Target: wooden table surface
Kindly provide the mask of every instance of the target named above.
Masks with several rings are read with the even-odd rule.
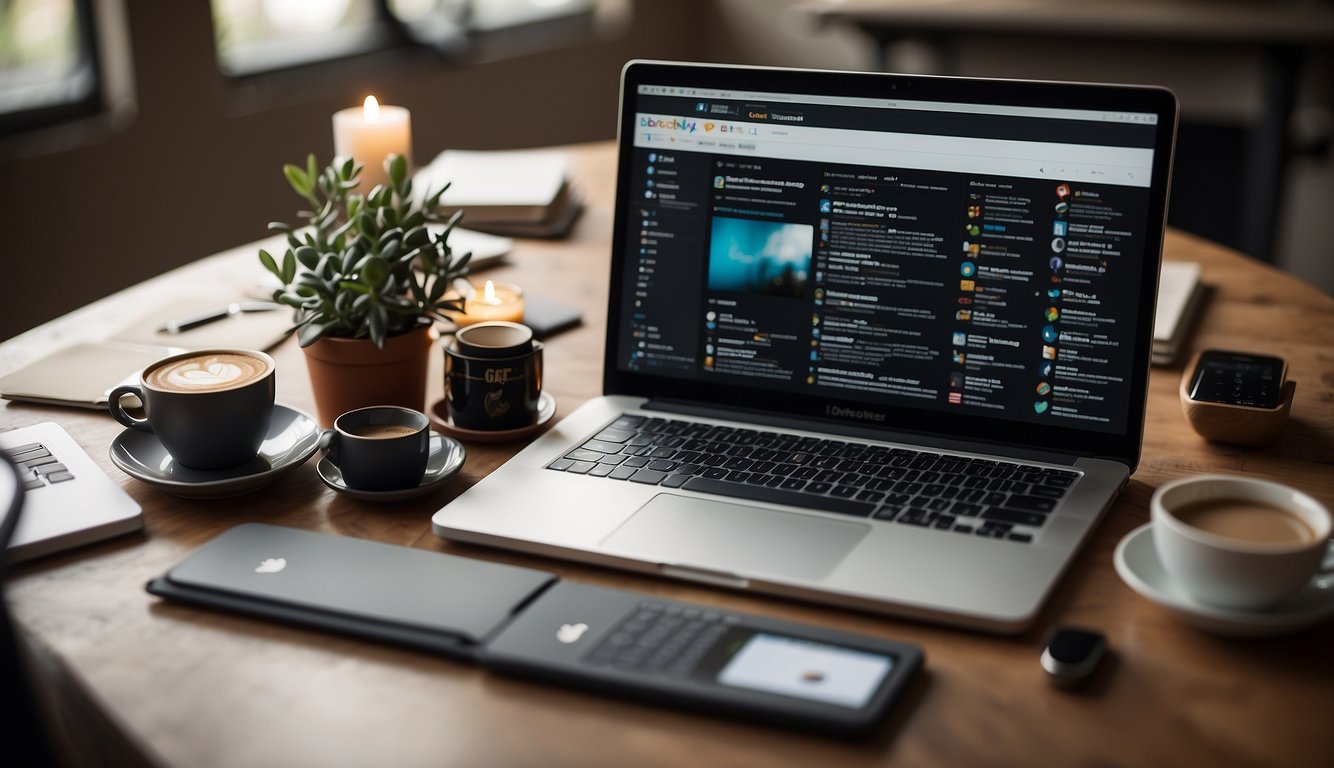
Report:
[[[646,765],[1329,765],[1334,751],[1334,620],[1276,640],[1235,640],[1201,633],[1134,593],[1115,575],[1111,557],[1117,541],[1148,519],[1148,498],[1159,484],[1199,472],[1230,472],[1288,482],[1334,505],[1334,300],[1298,280],[1200,239],[1172,231],[1167,241],[1166,258],[1198,261],[1214,293],[1192,343],[1281,354],[1298,384],[1292,422],[1277,443],[1261,450],[1209,445],[1189,430],[1176,397],[1180,368],[1152,370],[1143,462],[1061,584],[1033,630],[1014,637],[999,637],[443,542],[430,531],[430,515],[506,459],[521,446],[471,444],[462,474],[433,496],[393,505],[376,505],[336,495],[319,481],[313,460],[271,487],[237,500],[182,500],[128,478],[111,464],[106,449],[122,428],[104,413],[9,403],[0,410],[0,430],[51,419],[61,424],[145,508],[145,532],[23,565],[8,592],[12,610],[26,633],[55,653],[113,719],[157,761],[179,766]],[[248,521],[270,522],[556,571],[567,578],[917,643],[927,652],[924,674],[876,737],[863,742],[842,742],[511,680],[423,653],[164,603],[144,593],[143,585],[225,528]],[[585,324],[548,343],[546,381],[563,414],[598,392],[608,283],[615,150],[609,143],[569,147],[575,176],[591,203],[570,239],[560,242],[519,241],[507,264],[487,273],[585,307]],[[0,344],[0,374],[61,344],[107,334],[142,310],[144,301],[201,281],[244,283],[258,276],[254,253],[239,248],[178,270]],[[1037,663],[1042,634],[1056,622],[1088,625],[1107,633],[1113,656],[1090,685],[1073,694],[1050,686]],[[301,353],[291,339],[276,349],[279,400],[314,412]],[[432,362],[431,399],[441,396],[439,355]]]

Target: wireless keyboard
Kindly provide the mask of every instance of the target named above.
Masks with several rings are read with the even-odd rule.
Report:
[[[51,421],[37,424],[0,433],[0,446],[18,466],[25,499],[19,522],[7,549],[9,562],[29,559],[142,529],[141,507],[107,475],[63,428]]]

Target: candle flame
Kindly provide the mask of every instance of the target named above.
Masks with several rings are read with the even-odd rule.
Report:
[[[368,95],[364,102],[363,108],[366,121],[372,123],[378,122],[380,117],[380,107],[378,102],[373,95]]]
[[[498,304],[499,302],[498,298],[497,298],[493,281],[487,280],[484,287],[483,298],[483,302],[489,304]]]

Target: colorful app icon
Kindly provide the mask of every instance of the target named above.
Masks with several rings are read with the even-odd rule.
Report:
[[[975,291],[976,285],[974,280],[968,279],[960,279],[960,291],[970,292]]]
[[[830,192],[830,184],[823,184],[819,186],[819,191],[826,194]]]
[[[1064,200],[1071,196],[1071,191],[1070,186],[1066,183],[1061,183],[1056,188],[1056,193],[1059,199]]]
[[[970,261],[963,261],[960,266],[960,274],[967,279],[973,277],[976,271],[976,267],[974,263]]]
[[[725,187],[725,177],[720,175],[714,177],[714,188],[720,189]]]
[[[967,342],[966,333],[962,332],[954,332],[952,335],[952,343],[956,346],[966,346]]]
[[[972,305],[974,300],[970,297],[964,296],[958,297],[958,303],[962,305]]]
[[[948,393],[948,403],[954,405],[958,405],[962,403],[962,393],[957,391]]]
[[[966,361],[966,356],[961,350],[953,350],[952,355],[952,360],[954,364],[963,365]]]
[[[1067,235],[1068,231],[1068,223],[1063,220],[1058,220],[1053,223],[1052,235],[1059,237],[1063,237]]]
[[[1039,365],[1039,375],[1044,378],[1051,378],[1054,371],[1054,364],[1050,362],[1044,361]]]
[[[1068,213],[1069,209],[1069,204],[1063,201],[1057,203],[1054,208],[1055,212],[1059,215],[1064,215]]]
[[[965,231],[971,236],[975,237],[980,235],[980,227],[975,224],[965,226]]]
[[[978,256],[980,253],[980,244],[965,242],[963,248],[964,252],[972,256]]]
[[[1049,261],[1050,268],[1055,272],[1060,270],[1064,264],[1063,260],[1058,256],[1053,256]]]
[[[1066,242],[1064,238],[1060,237],[1056,237],[1051,242],[1051,248],[1053,252],[1060,253],[1064,251],[1066,247]]]
[[[981,216],[981,206],[977,205],[970,205],[967,209],[968,218],[977,218]]]
[[[1043,381],[1038,383],[1036,390],[1037,394],[1041,396],[1045,396],[1050,393],[1052,388],[1047,382]]]
[[[963,321],[970,321],[972,318],[972,314],[971,310],[961,309],[956,312],[956,320]]]
[[[1056,341],[1058,337],[1058,331],[1051,325],[1047,325],[1043,327],[1041,334],[1044,341],[1050,344]]]
[[[1048,401],[1044,400],[1039,400],[1034,403],[1034,409],[1036,414],[1042,414],[1048,411],[1049,405]]]
[[[1042,349],[1042,357],[1047,360],[1053,360],[1057,359],[1057,348],[1049,345],[1044,345]]]
[[[821,213],[828,213],[832,211],[832,204],[830,200],[826,199],[819,200],[819,209]]]
[[[1055,322],[1060,316],[1059,310],[1054,306],[1049,306],[1045,313],[1045,319],[1049,322]]]
[[[1056,288],[1052,288],[1047,291],[1048,297],[1052,299],[1059,299],[1062,294],[1061,289]]]

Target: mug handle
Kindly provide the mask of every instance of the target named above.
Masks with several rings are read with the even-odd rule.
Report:
[[[111,414],[117,421],[127,427],[152,434],[154,431],[148,419],[137,419],[129,415],[124,409],[121,402],[124,396],[131,394],[135,395],[141,403],[145,402],[143,390],[139,385],[121,385],[112,390],[108,398],[108,407]]]
[[[340,443],[337,431],[333,429],[326,429],[321,434],[318,445],[330,462],[336,466],[339,464],[338,455],[338,447]]]

